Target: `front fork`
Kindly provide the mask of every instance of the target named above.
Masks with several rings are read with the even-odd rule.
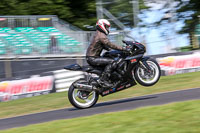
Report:
[[[152,74],[152,70],[150,66],[147,64],[147,60],[150,58],[148,57],[144,58],[142,59],[144,60],[139,61],[139,63],[143,69],[149,73],[150,74]]]

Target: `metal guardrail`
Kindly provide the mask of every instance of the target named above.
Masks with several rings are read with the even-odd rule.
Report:
[[[53,26],[54,24],[57,20],[57,16],[55,15],[18,15],[14,16],[0,16],[0,27],[8,27],[12,28],[19,27],[44,27]]]

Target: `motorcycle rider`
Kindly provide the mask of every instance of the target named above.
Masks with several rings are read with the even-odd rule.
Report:
[[[88,64],[90,64],[92,66],[96,66],[105,67],[104,71],[101,76],[97,81],[102,87],[108,88],[113,86],[113,84],[108,82],[112,71],[116,69],[117,67],[118,61],[116,61],[113,59],[105,57],[102,57],[100,56],[103,49],[108,50],[113,49],[125,51],[129,52],[128,49],[124,48],[121,46],[116,45],[110,42],[107,36],[109,33],[110,23],[108,20],[104,19],[99,19],[96,24],[96,32],[92,40],[90,45],[87,50],[86,57]]]

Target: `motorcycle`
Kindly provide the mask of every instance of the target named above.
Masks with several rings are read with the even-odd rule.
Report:
[[[101,75],[104,70],[104,68],[100,67],[94,67],[89,65],[80,67],[82,66],[75,64],[65,67],[63,68],[67,70],[78,71],[82,71],[87,73],[86,77],[73,82],[72,84],[69,88],[68,93],[68,98],[71,104],[75,107],[80,109],[89,108],[95,105],[98,100],[99,96],[99,95],[104,96],[115,93],[119,91],[121,91],[131,87],[137,84],[138,83],[143,86],[151,86],[155,84],[159,81],[161,73],[160,67],[158,63],[154,59],[149,57],[150,56],[143,56],[146,51],[146,50],[144,45],[135,41],[123,41],[124,44],[125,42],[125,47],[130,50],[130,53],[124,52],[125,51],[114,50],[105,52],[102,56],[112,58],[118,61],[118,66],[116,70],[111,74],[109,83],[110,82],[115,84],[116,85],[110,88],[104,88],[96,82],[97,80]]]

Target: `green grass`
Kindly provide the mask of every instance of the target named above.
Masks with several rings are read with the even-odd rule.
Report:
[[[141,108],[134,110],[119,112],[103,114],[95,115],[91,116],[65,120],[60,120],[39,124],[32,125],[24,127],[16,128],[2,131],[1,133],[103,133],[161,133],[200,133],[200,114],[199,116],[200,110],[200,100],[193,100],[195,101],[190,101],[177,103],[173,103],[165,105]]]
[[[15,116],[38,112],[45,111],[70,107],[71,105],[68,100],[67,96],[67,92],[63,92],[61,93],[57,93],[46,95],[38,96],[27,98],[12,101],[0,103],[0,118],[12,117]],[[177,75],[161,77],[160,81],[155,85],[151,87],[145,87],[138,85],[128,89],[102,98],[100,96],[99,102],[118,99],[121,98],[126,98],[135,96],[139,96],[148,94],[152,94],[162,92],[177,90],[200,87],[200,72],[196,72],[192,73],[189,73]]]

